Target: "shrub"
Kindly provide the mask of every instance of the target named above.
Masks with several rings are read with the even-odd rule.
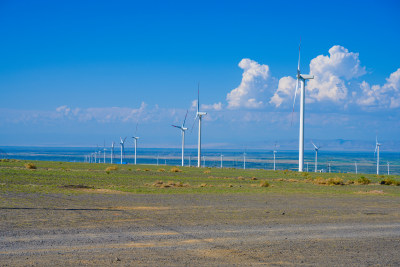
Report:
[[[336,178],[330,178],[326,181],[327,183],[327,185],[344,185],[343,179],[338,177],[334,177]]]
[[[208,174],[212,172],[210,170],[206,170],[205,169],[204,174]]]
[[[361,176],[357,181],[358,184],[361,184],[366,185],[372,183],[370,182],[372,181],[367,178],[363,176]]]
[[[148,171],[150,171],[150,169],[146,168],[143,170],[147,172]]]
[[[400,184],[400,182],[399,182],[393,179],[387,178],[383,180],[379,183],[382,185],[394,185],[399,186]]]
[[[181,172],[181,170],[179,168],[175,167],[174,167],[170,169],[170,172]]]
[[[255,177],[252,177],[251,180],[259,180]]]
[[[107,167],[105,170],[109,172],[112,171],[114,171],[118,169],[118,167],[114,166],[109,166],[111,167]]]
[[[269,187],[270,185],[268,181],[264,180],[265,181],[261,181],[260,186],[261,187]]]
[[[31,163],[28,163],[24,164],[25,168],[30,169],[36,169],[37,168],[35,164]]]
[[[165,172],[165,169],[161,168],[157,170],[159,171],[157,172]]]

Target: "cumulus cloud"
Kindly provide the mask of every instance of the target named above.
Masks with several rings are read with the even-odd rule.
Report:
[[[278,84],[278,88],[277,90],[270,100],[269,103],[273,104],[277,107],[278,107],[283,103],[286,98],[292,97],[295,91],[296,81],[297,80],[290,76],[288,76],[280,79]]]
[[[373,106],[375,107],[392,108],[396,108],[400,107],[400,68],[394,72],[386,79],[386,83],[383,85],[371,85],[365,81],[360,84],[361,92],[359,97],[356,93],[354,96],[358,104],[364,107],[369,107]]]
[[[308,96],[312,101],[331,100],[329,101],[339,102],[347,99],[349,90],[346,81],[362,76],[366,73],[365,68],[361,66],[358,53],[351,52],[347,49],[338,45],[336,45],[329,49],[329,56],[320,55],[310,61],[310,74],[314,75],[314,79],[308,81],[306,88],[308,92]]]
[[[247,58],[243,58],[238,65],[242,70],[243,68],[242,80],[239,86],[227,94],[228,109],[235,109],[243,107],[246,108],[259,108],[265,106],[264,99],[266,99],[265,94],[266,90],[270,87],[274,80],[274,78],[270,77],[269,66],[257,63],[256,61]]]

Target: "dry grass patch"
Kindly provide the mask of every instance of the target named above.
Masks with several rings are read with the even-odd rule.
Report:
[[[23,165],[26,167],[24,168],[31,169],[37,169],[36,165],[32,163],[27,163]]]
[[[176,172],[174,173],[178,172],[182,172],[182,170],[178,169],[180,168],[174,167],[170,169],[170,172]]]
[[[386,193],[381,190],[372,190],[370,191],[364,191],[354,192],[357,194],[384,194]]]
[[[118,167],[114,166],[109,166],[111,167],[108,167],[104,170],[109,171],[114,171],[118,170]]]
[[[181,182],[177,182],[171,181],[166,182],[166,183],[160,180],[155,182],[154,182],[152,186],[155,187],[163,188],[176,187],[189,187],[191,186],[187,183],[185,184]]]
[[[165,172],[166,170],[162,168],[158,169],[158,172]]]
[[[210,170],[206,170],[205,169],[204,174],[208,174],[212,172]]]
[[[254,180],[252,181],[259,180],[255,177],[252,177],[251,180]]]
[[[268,181],[265,180],[260,182],[260,187],[269,187],[270,185]]]

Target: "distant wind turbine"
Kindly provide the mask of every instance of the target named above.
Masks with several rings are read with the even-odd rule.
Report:
[[[106,163],[106,153],[105,142],[104,140],[103,151],[104,153],[103,158],[104,156],[103,160],[104,162],[102,163]]]
[[[305,95],[305,81],[310,79],[314,79],[314,75],[301,74],[300,71],[300,54],[301,42],[299,45],[299,54],[298,63],[297,74],[296,87],[293,104],[292,119],[293,121],[293,116],[296,97],[298,89],[299,81],[300,83],[300,118],[299,139],[299,166],[298,170],[299,172],[303,172],[304,159],[304,117]]]
[[[182,140],[182,166],[184,166],[184,154],[185,138],[185,132],[188,128],[185,127],[186,118],[187,118],[188,111],[187,110],[185,117],[185,118],[182,125],[180,126],[172,125],[172,126],[177,128],[181,130]]]
[[[375,152],[377,156],[377,175],[379,175],[379,168],[380,152],[380,148],[381,144],[377,142],[379,141],[378,140],[376,136],[376,143]]]
[[[312,141],[313,147],[314,145],[315,155],[315,172],[317,172],[317,163],[318,165],[317,161],[318,157],[318,152],[321,147],[322,146],[317,147]]]
[[[274,159],[273,168],[274,172],[276,169],[276,152],[277,154],[276,148],[276,146],[277,148],[276,143],[275,144],[273,154]]]
[[[122,137],[120,137],[121,152],[121,164],[123,164],[124,149],[124,144],[127,137],[126,136],[123,140]]]
[[[246,169],[246,152],[244,152],[243,155],[243,169]]]
[[[387,175],[390,175],[390,170],[389,161],[387,161]]]
[[[137,132],[137,130],[138,124],[136,125],[135,136],[131,137],[134,139],[134,146],[135,144],[134,153],[134,163],[136,166],[137,146],[137,140],[140,138],[136,136]]]
[[[114,153],[114,149],[115,143],[116,142],[112,141],[111,152],[111,164],[113,164]]]
[[[223,156],[221,153],[220,157],[221,165],[220,167],[223,168]]]
[[[199,96],[199,84],[198,86],[198,92],[197,107],[197,111],[195,119],[195,122],[197,118],[199,122],[198,140],[198,162],[197,167],[201,167],[201,125],[202,117],[206,115],[208,113],[204,112],[200,112],[199,107],[200,107]]]

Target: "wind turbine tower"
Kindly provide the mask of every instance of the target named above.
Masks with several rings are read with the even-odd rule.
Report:
[[[200,112],[199,107],[200,107],[199,100],[199,84],[198,86],[198,92],[197,107],[197,111],[195,119],[196,121],[197,117],[199,121],[198,142],[198,162],[197,167],[201,167],[201,125],[202,117],[206,115],[208,113],[204,112]]]
[[[134,163],[136,166],[137,152],[137,140],[140,138],[136,136],[137,132],[138,123],[136,126],[135,136],[131,137],[134,139],[134,146],[135,144],[134,151]]]
[[[379,141],[378,140],[376,136],[376,142],[375,153],[377,153],[377,175],[379,175],[379,166],[380,152],[380,148],[381,144],[377,142]]]
[[[318,155],[318,151],[321,147],[322,146],[317,147],[312,141],[313,147],[314,145],[315,155],[315,172],[317,172],[317,168],[318,162],[317,164]]]
[[[111,164],[113,164],[114,151],[114,147],[115,143],[113,140],[111,148]]]
[[[276,143],[274,148],[273,155],[274,159],[273,168],[274,172],[276,169],[276,152],[277,154],[276,147]]]
[[[122,137],[120,137],[121,152],[121,164],[123,164],[124,147],[124,144],[127,137],[126,136],[123,140]]]
[[[187,116],[188,112],[187,110],[183,124],[180,126],[172,125],[172,126],[177,128],[181,130],[182,138],[182,161],[181,165],[184,166],[184,153],[185,137],[185,132],[188,128],[185,127],[185,123]]]
[[[221,153],[220,158],[221,164],[220,165],[222,166],[220,166],[222,170],[223,166],[223,156]]]
[[[305,74],[301,74],[300,69],[300,48],[301,46],[299,44],[299,54],[298,63],[297,74],[296,87],[293,105],[293,109],[292,114],[294,113],[294,109],[296,97],[298,89],[299,81],[300,83],[300,118],[299,139],[299,166],[298,170],[299,172],[303,172],[304,159],[304,117],[305,95],[305,81],[310,79],[314,79],[314,75]]]

